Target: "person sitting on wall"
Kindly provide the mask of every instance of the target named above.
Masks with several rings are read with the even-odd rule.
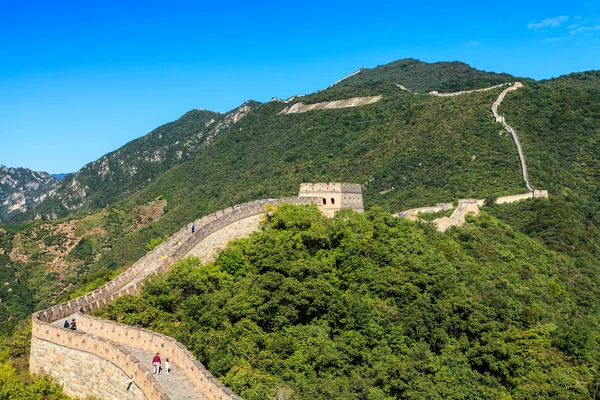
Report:
[[[74,320],[73,318],[70,325],[70,329],[72,330],[76,330],[77,329],[76,324],[75,318]]]
[[[70,328],[70,324],[69,324],[68,320],[65,320],[64,324],[63,325],[64,328],[68,329]]]

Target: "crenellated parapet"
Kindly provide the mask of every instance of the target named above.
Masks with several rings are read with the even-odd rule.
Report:
[[[300,188],[299,197],[318,197],[317,204],[323,213],[328,217],[332,217],[339,209],[348,208],[360,212],[364,211],[362,196],[362,188],[360,184],[344,183],[303,183]]]
[[[178,400],[177,395],[169,394],[170,387],[161,386],[149,369],[147,360],[139,360],[130,349],[148,352],[158,351],[167,354],[177,369],[202,397],[211,400],[242,400],[238,396],[216,379],[183,345],[172,338],[150,331],[92,317],[86,314],[106,306],[124,295],[137,295],[142,288],[144,279],[151,274],[168,272],[174,263],[192,253],[194,249],[208,247],[215,237],[228,239],[247,235],[258,228],[260,216],[268,205],[276,205],[285,203],[300,204],[317,204],[327,216],[329,210],[322,207],[320,198],[309,194],[308,188],[303,195],[296,197],[260,200],[233,206],[213,213],[194,221],[195,233],[191,232],[190,225],[184,227],[136,262],[127,270],[100,288],[77,298],[35,313],[32,317],[32,335],[30,365],[31,372],[52,375],[63,387],[64,392],[74,397],[83,398],[93,396],[102,399],[125,399]],[[312,185],[312,190],[318,189],[329,196],[335,194],[338,204],[343,203],[343,196],[359,198],[362,212],[362,199],[360,185],[333,183]],[[60,327],[60,321],[73,317],[77,319],[78,329],[74,331]],[[235,232],[237,226],[252,220],[249,230]],[[206,253],[210,260],[218,253],[219,247],[210,247]]]

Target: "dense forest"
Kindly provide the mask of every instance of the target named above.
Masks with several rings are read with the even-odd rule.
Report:
[[[305,399],[462,399],[534,398],[581,399],[599,395],[597,370],[600,360],[598,328],[600,321],[595,300],[600,294],[598,270],[582,271],[574,258],[551,250],[486,213],[470,220],[467,225],[443,235],[427,224],[415,224],[375,208],[362,215],[345,209],[328,221],[315,206],[282,205],[265,223],[261,231],[231,244],[213,264],[203,265],[196,259],[187,259],[177,264],[167,276],[149,280],[140,297],[124,297],[99,312],[100,316],[163,332],[180,340],[220,379],[247,400],[272,398]]]

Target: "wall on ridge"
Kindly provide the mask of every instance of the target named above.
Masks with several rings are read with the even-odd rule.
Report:
[[[209,235],[194,247],[186,256],[196,256],[205,264],[215,260],[220,250],[224,249],[230,241],[240,238],[247,237],[253,232],[258,231],[261,220],[261,215],[257,214],[237,221],[220,230]]]
[[[476,215],[480,213],[479,207],[479,203],[477,199],[460,199],[456,208],[453,213],[450,217],[444,217],[434,220],[436,224],[439,231],[443,232],[447,229],[452,226],[460,226],[464,224],[465,220],[467,214],[472,214]]]
[[[123,325],[118,329],[121,333],[125,326],[130,333],[135,332],[135,338],[124,335],[117,337],[113,335],[119,325],[108,321],[98,322],[96,334],[67,330],[50,323],[82,310],[86,313],[103,307],[126,294],[137,294],[141,289],[144,278],[152,273],[165,272],[178,260],[184,257],[203,240],[220,231],[227,232],[229,227],[239,221],[249,220],[263,212],[267,204],[314,204],[317,199],[310,197],[293,197],[289,198],[261,200],[234,206],[206,216],[195,221],[196,232],[192,235],[189,226],[183,228],[143,257],[115,279],[98,289],[75,299],[35,313],[32,317],[32,338],[30,362],[30,372],[49,374],[63,384],[63,390],[73,396],[82,398],[91,395],[104,399],[126,399],[133,395],[123,391],[123,378],[130,377],[144,397],[131,397],[153,400],[165,400],[169,399],[150,371],[125,349],[122,344],[138,345],[144,343],[143,338],[151,342],[161,340],[177,360],[177,364],[184,367],[189,379],[212,400],[239,400],[237,396],[211,375],[182,345],[171,338]],[[80,372],[85,370],[93,373],[91,393],[84,386]],[[64,368],[64,363],[58,362],[54,354],[67,356],[73,360],[69,367]],[[85,322],[86,326],[94,326],[91,322],[101,320],[81,314],[78,319]]]
[[[125,349],[117,343],[85,332],[69,330],[49,324],[34,323],[32,327],[32,340],[30,360],[30,370],[34,373],[43,373],[51,376],[63,385],[63,391],[73,397],[85,398],[92,395],[101,399],[128,399],[130,395],[134,399],[165,400],[169,399],[146,366],[141,363]],[[134,383],[129,388],[126,379],[132,379]],[[62,357],[68,357],[69,361],[64,363],[60,362]],[[91,381],[87,382],[83,379],[84,375]],[[93,377],[88,376],[92,373]]]
[[[432,213],[441,211],[445,211],[449,210],[453,208],[453,203],[439,203],[435,206],[423,207],[413,209],[405,210],[395,214],[395,215],[407,218],[413,220],[418,220],[418,213]]]
[[[460,96],[458,95],[473,93],[487,91],[507,85],[508,83],[504,83],[502,84],[496,85],[491,87],[480,89],[468,90],[456,92],[445,93],[441,93],[437,91],[432,91],[427,94],[434,95],[440,97],[447,97]],[[404,89],[404,90],[408,90],[407,89],[398,85],[400,87]]]
[[[527,194],[522,194],[506,196],[498,197],[495,202],[497,204],[505,204],[519,201],[532,198],[532,193],[525,193]]]
[[[66,317],[82,309],[86,313],[101,308],[122,296],[128,294],[135,294],[139,292],[143,279],[149,274],[155,272],[165,272],[174,263],[185,256],[198,244],[209,235],[218,231],[237,221],[263,212],[265,205],[286,203],[299,204],[314,204],[316,199],[309,197],[291,197],[287,198],[260,200],[233,206],[213,213],[194,221],[196,228],[195,234],[191,234],[189,226],[184,227],[139,260],[130,268],[100,288],[77,298],[35,313],[32,319],[47,322],[52,322]]]

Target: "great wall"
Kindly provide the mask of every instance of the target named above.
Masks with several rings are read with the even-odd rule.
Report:
[[[187,225],[143,257],[119,276],[100,288],[77,298],[33,314],[30,363],[30,372],[52,376],[61,386],[65,394],[78,398],[93,396],[100,399],[163,400],[201,399],[216,400],[242,400],[239,396],[216,379],[183,345],[172,338],[144,329],[92,317],[88,314],[113,302],[125,295],[134,295],[140,292],[145,278],[154,273],[166,273],[175,262],[189,255],[196,255],[204,262],[212,261],[221,249],[231,240],[246,236],[257,230],[266,206],[285,203],[300,204],[316,204],[326,216],[331,216],[342,207],[363,211],[361,185],[338,184],[303,184],[297,197],[261,200],[234,206],[194,221],[196,232],[192,235]],[[516,132],[498,113],[498,108],[507,92],[522,86],[518,82],[502,92],[492,107],[493,118],[502,124],[512,136],[518,149],[525,182],[530,193],[501,197],[495,201],[500,204],[536,197],[547,197],[547,191],[535,190],[529,182],[524,156]],[[474,199],[461,199],[451,215],[434,221],[440,231],[464,223],[467,213],[477,213],[485,201]],[[302,105],[289,112],[303,112],[316,109],[350,107],[378,102],[381,96],[371,98],[351,99],[336,102],[322,103],[313,107]],[[151,373],[150,359],[157,352],[170,359],[174,371],[169,377]],[[452,210],[453,204],[446,203],[408,210],[396,214],[411,219],[418,219],[418,213]],[[62,321],[77,319],[78,330],[70,330],[62,327]],[[453,94],[429,93],[443,97],[475,92],[466,91]],[[491,90],[501,85],[475,91]]]
[[[527,188],[530,193],[520,194],[500,197],[495,200],[495,204],[505,204],[532,198],[543,197],[548,197],[548,191],[535,189],[530,183],[525,156],[516,131],[514,128],[506,123],[505,117],[499,114],[498,109],[508,92],[516,90],[523,87],[522,82],[517,82],[502,91],[492,106],[492,115],[495,121],[502,124],[507,132],[510,133],[517,149],[521,167],[523,179]],[[479,207],[484,206],[485,200],[479,199],[460,199],[454,212],[448,217],[437,218],[433,222],[441,232],[452,226],[459,226],[463,224],[468,213],[479,214]],[[423,213],[432,213],[446,211],[453,208],[453,204],[447,203],[442,203],[435,206],[425,207],[401,211],[395,215],[415,220],[419,219],[418,214]],[[505,83],[486,88],[448,93],[440,93],[437,91],[432,91],[427,94],[441,97],[452,97],[472,93],[487,91],[502,87],[511,84]],[[418,94],[397,83],[397,87],[412,94]]]
[[[297,197],[261,200],[234,206],[194,221],[196,230],[193,235],[187,225],[143,257],[116,278],[100,288],[80,297],[33,314],[30,362],[30,372],[52,376],[61,386],[65,394],[78,398],[92,396],[102,399],[118,399],[181,400],[185,399],[240,400],[242,399],[216,379],[183,345],[172,338],[148,330],[96,318],[88,315],[125,295],[134,295],[140,292],[145,278],[151,274],[167,272],[175,262],[189,255],[199,255],[203,261],[211,261],[230,240],[246,236],[259,228],[260,216],[267,205],[290,204],[316,204],[325,215],[331,216],[337,209],[348,208],[363,212],[361,186],[356,184],[333,183],[329,184],[303,184]],[[170,359],[173,371],[168,377],[152,374],[149,362],[157,351]],[[77,320],[77,331],[62,328],[63,320]]]
[[[357,97],[341,100],[309,104],[305,104],[302,102],[295,103],[292,105],[284,108],[279,114],[287,114],[302,113],[313,110],[332,109],[337,109],[355,107],[367,105],[375,103],[381,100],[382,96],[361,97]]]

